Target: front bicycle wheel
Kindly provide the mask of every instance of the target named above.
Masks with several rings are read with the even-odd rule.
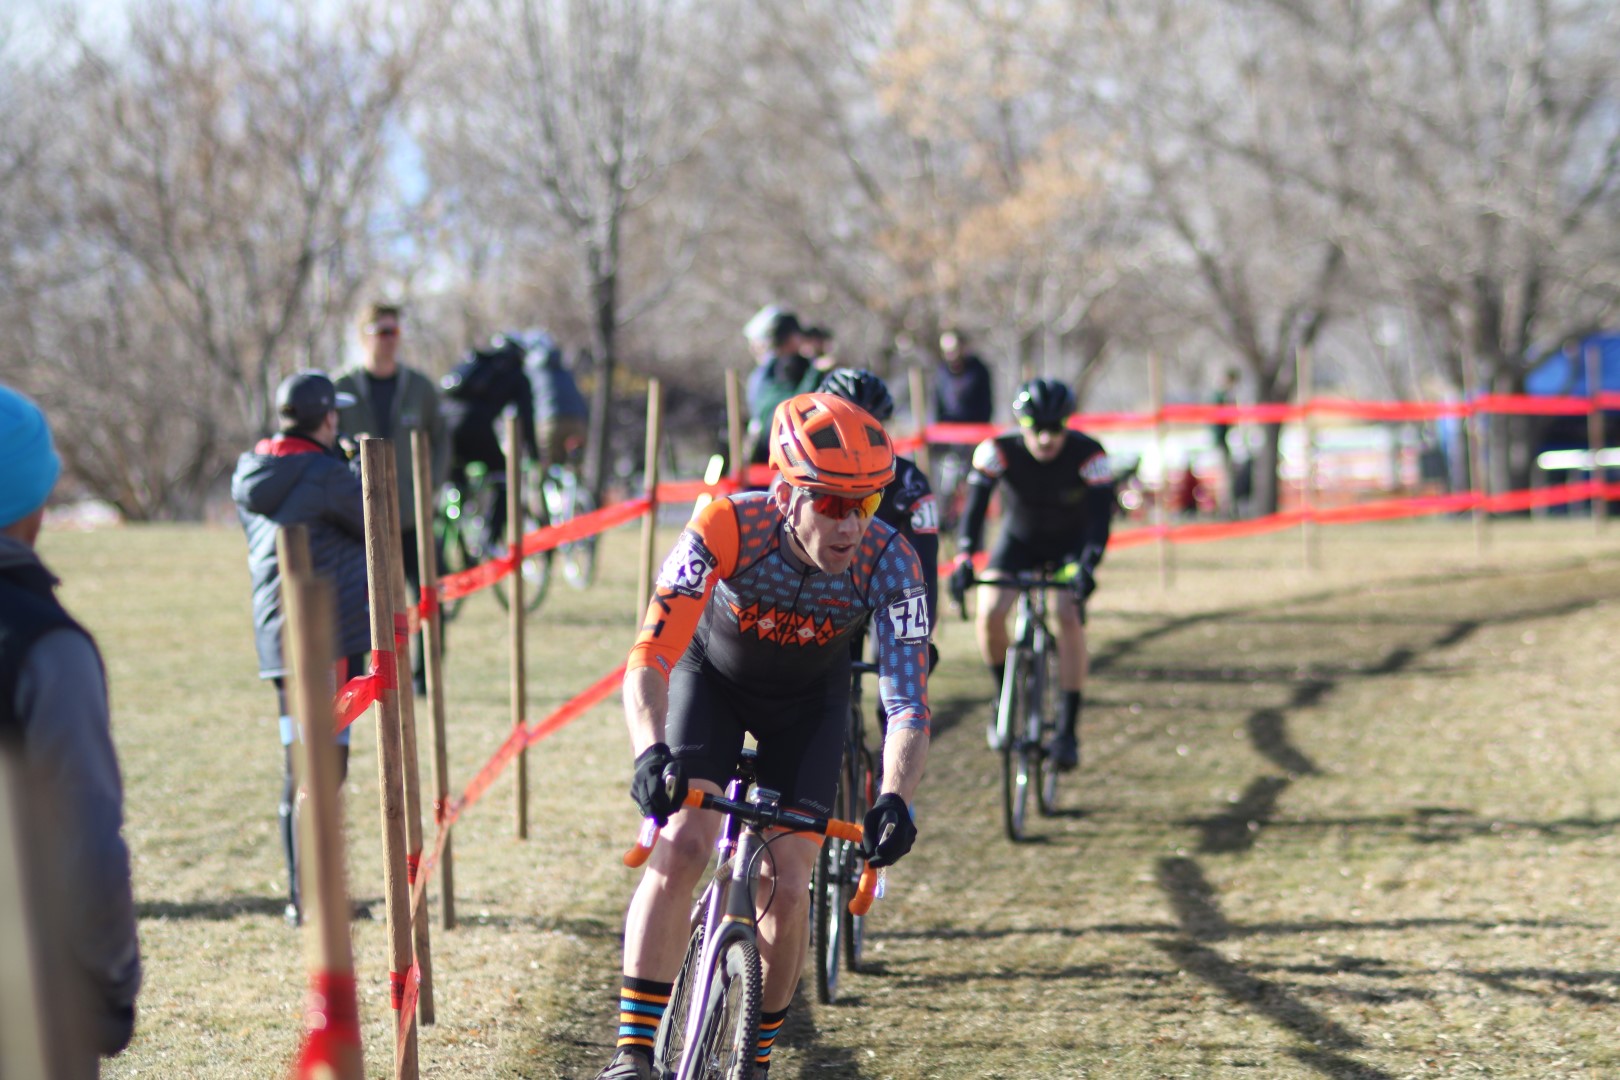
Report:
[[[848,820],[862,823],[875,798],[878,783],[871,753],[861,740],[856,761],[849,771],[853,794],[850,800]],[[865,916],[851,914],[846,900],[839,910],[839,916],[844,924],[842,933],[846,963],[851,972],[862,971]],[[854,896],[863,867],[859,844],[845,844],[843,871],[847,897]]]
[[[1050,639],[1037,652],[1034,667],[1036,674],[1036,690],[1031,699],[1037,704],[1031,715],[1031,725],[1035,741],[1034,751],[1040,781],[1037,786],[1038,807],[1042,815],[1050,816],[1057,811],[1059,771],[1053,763],[1046,760],[1045,748],[1049,746],[1057,730],[1057,710],[1059,706],[1055,676],[1056,661]]]
[[[691,934],[681,966],[672,987],[671,996],[655,1033],[653,1051],[654,1076],[661,1078],[674,1074],[684,1051],[687,1020],[692,1006],[704,940],[707,909],[707,892],[694,908]]]
[[[1001,752],[1002,756],[1004,828],[1009,839],[1015,842],[1024,840],[1032,782],[1039,783],[1032,773],[1026,724],[1031,686],[1031,656],[1025,649],[1015,646],[1009,652],[1003,684],[998,717],[999,728],[1005,735]]]
[[[451,522],[440,533],[440,548],[442,555],[441,578],[465,570],[474,564],[469,557],[460,526]],[[439,608],[442,619],[447,622],[455,618],[465,598],[458,597],[452,600],[440,599]]]
[[[701,1009],[697,1038],[683,1056],[677,1074],[677,1080],[752,1080],[758,1048],[759,1017],[762,1000],[762,975],[758,950],[752,941],[737,939],[725,943],[716,959]]]
[[[844,923],[839,914],[847,902],[842,870],[846,841],[829,838],[823,844],[817,858],[812,881],[812,951],[814,956],[817,1000],[823,1004],[831,1004],[837,997]],[[844,782],[841,778],[833,816],[846,820]]]

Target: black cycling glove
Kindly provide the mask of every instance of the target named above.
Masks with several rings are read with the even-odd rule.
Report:
[[[880,796],[865,817],[863,825],[863,853],[869,865],[876,868],[892,865],[909,852],[916,838],[917,830],[905,803],[900,795],[890,792]]]
[[[666,826],[670,815],[680,808],[687,794],[688,786],[683,767],[673,759],[670,749],[666,744],[658,743],[651,746],[635,759],[635,770],[630,789],[631,796],[644,816],[653,818],[659,827]]]
[[[970,558],[960,558],[951,570],[948,585],[949,593],[958,604],[964,603],[968,588],[974,583],[975,569]]]

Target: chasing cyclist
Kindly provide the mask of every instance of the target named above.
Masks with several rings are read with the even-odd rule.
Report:
[[[1040,378],[1022,384],[1012,405],[1020,429],[985,441],[976,448],[968,480],[969,498],[958,541],[960,554],[951,572],[950,592],[960,602],[975,574],[970,558],[981,550],[986,513],[993,489],[1001,485],[1003,524],[984,576],[988,578],[1028,571],[1048,571],[1072,581],[1072,589],[1057,602],[1060,679],[1064,694],[1063,722],[1047,752],[1059,771],[1073,770],[1079,764],[1079,719],[1088,665],[1085,636],[1085,604],[1095,586],[1095,572],[1108,541],[1114,500],[1113,477],[1104,449],[1096,440],[1066,426],[1077,405],[1072,391],[1061,381]],[[985,582],[978,589],[976,627],[981,654],[994,675],[999,696],[1008,645],[1007,617],[1017,598],[1016,590]]]
[[[692,895],[704,872],[721,821],[717,812],[679,809],[688,784],[718,794],[749,732],[758,741],[758,783],[780,793],[782,803],[823,817],[831,812],[847,718],[851,637],[872,623],[888,729],[882,790],[865,820],[865,853],[872,866],[890,865],[909,852],[916,835],[908,808],[926,758],[930,715],[926,697],[928,620],[923,575],[916,555],[891,527],[872,518],[895,471],[892,444],[877,419],[841,398],[813,392],[779,404],[770,426],[769,463],[781,473],[770,490],[718,498],[698,511],[663,565],[624,679],[626,717],[636,758],[631,793],[640,811],[666,827],[627,910],[618,1048],[598,1080],[649,1080],[653,1040],[687,944]],[[809,884],[820,838],[799,834],[777,834],[761,878],[759,934],[764,983],[756,1077],[763,1075],[799,979],[808,932]]]
[[[496,334],[487,349],[474,349],[441,380],[442,401],[441,412],[451,440],[450,479],[465,491],[468,464],[479,463],[485,466],[492,494],[482,549],[492,551],[504,535],[506,512],[506,459],[495,425],[509,406],[515,410],[524,451],[530,460],[541,460],[534,422],[534,394],[524,364],[528,349],[516,334]]]

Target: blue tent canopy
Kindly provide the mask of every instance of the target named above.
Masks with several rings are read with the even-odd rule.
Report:
[[[1589,394],[1587,380],[1585,351],[1590,346],[1598,347],[1600,360],[1600,390],[1607,392],[1620,392],[1620,332],[1611,331],[1592,335],[1582,340],[1577,347],[1551,355],[1527,375],[1525,383],[1525,393],[1537,396],[1585,396]]]

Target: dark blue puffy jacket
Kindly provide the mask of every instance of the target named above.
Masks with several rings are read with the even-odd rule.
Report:
[[[278,526],[306,525],[314,571],[332,584],[337,610],[334,659],[367,651],[371,648],[361,479],[356,470],[337,453],[297,434],[283,434],[262,440],[239,460],[230,487],[248,542],[248,562],[253,586],[253,613],[261,679],[288,674],[282,650],[282,616],[276,542]]]

